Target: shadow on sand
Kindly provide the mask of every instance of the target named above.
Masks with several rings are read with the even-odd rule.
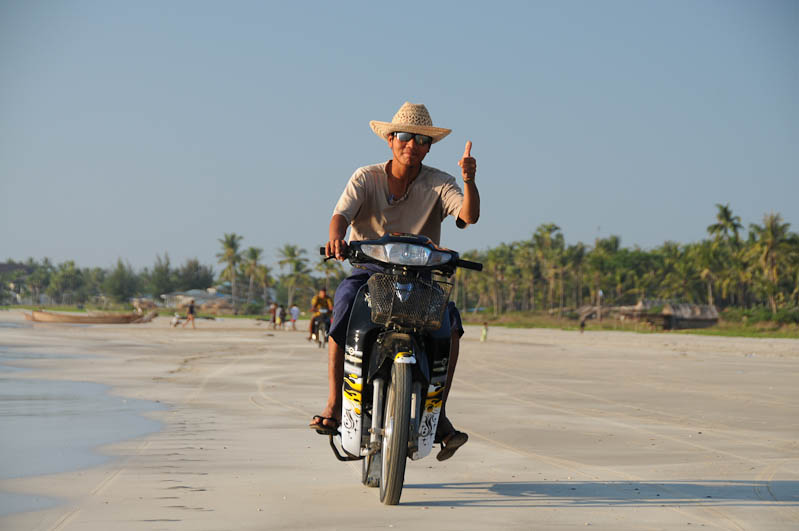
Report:
[[[525,507],[545,506],[550,507],[644,506],[665,505],[696,506],[764,506],[768,505],[799,506],[799,481],[735,481],[713,480],[697,482],[581,482],[475,482],[428,484],[406,484],[403,489],[436,489],[451,493],[452,499],[408,502],[401,505],[414,506]]]

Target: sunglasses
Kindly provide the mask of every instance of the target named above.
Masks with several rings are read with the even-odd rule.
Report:
[[[405,132],[395,132],[393,134],[396,139],[402,142],[408,142],[413,138],[417,144],[422,146],[431,144],[433,139],[429,136],[424,135]]]

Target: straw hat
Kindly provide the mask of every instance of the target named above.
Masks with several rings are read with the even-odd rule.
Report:
[[[440,128],[432,126],[432,121],[426,107],[422,104],[413,104],[406,101],[394,116],[391,122],[370,121],[370,126],[375,133],[382,138],[386,139],[390,133],[397,132],[406,132],[425,135],[432,137],[434,143],[442,139],[450,133],[451,129]]]

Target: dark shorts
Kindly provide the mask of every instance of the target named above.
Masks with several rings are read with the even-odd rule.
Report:
[[[380,271],[376,269],[370,269],[366,270],[358,269],[340,283],[335,292],[334,301],[333,317],[329,334],[336,344],[342,347],[346,344],[347,327],[352,310],[354,301],[358,291],[368,280],[371,275]],[[450,301],[446,309],[441,328],[432,334],[437,337],[449,337],[452,330],[457,330],[461,337],[464,332],[460,314],[454,303]]]

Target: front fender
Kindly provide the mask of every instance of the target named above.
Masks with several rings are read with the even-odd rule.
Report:
[[[386,377],[390,374],[390,368],[393,363],[405,363],[412,366],[413,381],[419,381],[426,385],[430,380],[430,369],[427,355],[422,342],[417,341],[414,337],[408,334],[393,331],[389,331],[380,335],[378,339],[373,345],[373,349],[368,368],[367,382],[371,382],[379,373]]]

